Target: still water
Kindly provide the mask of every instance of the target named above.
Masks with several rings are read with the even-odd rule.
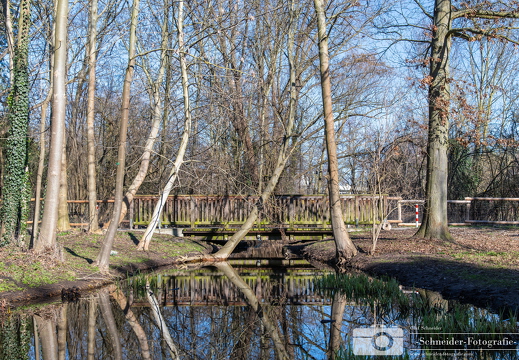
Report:
[[[329,275],[327,271],[319,270],[300,260],[284,262],[287,266],[275,267],[267,260],[250,260],[219,264],[215,267],[207,267],[164,270],[158,273],[139,276],[90,294],[83,294],[76,301],[61,302],[28,309],[22,314],[1,314],[0,339],[0,359],[200,359],[304,359],[361,358],[353,354],[381,355],[404,354],[396,358],[424,359],[519,359],[516,343],[487,349],[480,344],[488,338],[473,337],[471,345],[466,343],[467,336],[445,331],[446,323],[442,319],[452,317],[456,320],[459,315],[449,313],[454,306],[434,293],[398,288],[400,306],[380,304],[385,295],[376,290],[367,301],[336,291],[319,291],[314,280]],[[482,309],[468,307],[469,322],[510,323],[510,319],[503,319]],[[438,322],[424,321],[425,316],[405,307],[406,299],[425,299]],[[517,326],[514,319],[514,324],[494,330],[493,342],[506,337],[516,341]],[[427,333],[436,331],[444,326],[441,336],[430,337]],[[464,345],[449,342],[465,341]],[[360,290],[352,290],[359,296]]]

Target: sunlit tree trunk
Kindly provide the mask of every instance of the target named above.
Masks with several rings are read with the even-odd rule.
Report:
[[[68,190],[67,171],[67,165],[66,142],[66,136],[63,143],[61,162],[61,175],[60,180],[59,201],[57,231],[67,231],[71,229],[69,216],[68,205],[68,198],[67,194]]]
[[[328,39],[326,25],[326,20],[322,0],[314,0],[315,11],[317,15],[321,84],[324,116],[325,122],[325,136],[327,148],[328,162],[328,175],[329,199],[331,214],[331,219],[336,249],[336,256],[338,264],[344,264],[349,259],[357,254],[357,251],[350,239],[342,216],[342,209],[340,200],[338,162],[335,138],[334,123],[331,92],[331,85],[329,65],[328,44]]]
[[[429,78],[429,126],[427,152],[426,199],[422,223],[416,235],[422,237],[430,239],[453,240],[448,228],[447,211],[447,173],[448,165],[447,160],[450,93],[450,87],[448,82],[449,74],[449,58],[451,46],[451,38],[448,33],[451,27],[451,0],[435,0],[433,38],[431,42],[431,56]]]
[[[147,228],[138,245],[138,250],[148,250],[153,233],[159,223],[163,208],[178,176],[179,170],[184,161],[184,158],[191,132],[191,126],[192,122],[188,86],[188,81],[187,66],[184,51],[183,11],[184,2],[179,0],[178,21],[178,33],[179,53],[182,81],[182,85],[184,105],[184,114],[185,118],[184,125],[184,129],[180,145],[176,155],[176,158],[169,175],[168,180],[158,200],[153,212],[151,220]]]
[[[95,130],[94,126],[95,118],[95,104],[96,82],[96,46],[98,11],[98,4],[97,0],[91,0],[89,12],[89,37],[87,49],[88,53],[88,87],[87,110],[87,140],[88,178],[87,178],[89,213],[89,232],[97,232],[99,224],[97,206],[96,162],[95,147]]]
[[[41,199],[43,175],[45,164],[45,132],[47,115],[48,105],[52,97],[52,80],[47,97],[42,104],[40,113],[41,115],[40,124],[39,157],[36,181],[35,199],[31,239],[30,247],[34,247],[34,243],[38,236],[40,216],[41,206]]]
[[[138,19],[139,7],[139,0],[134,0],[132,7],[131,18],[129,46],[128,59],[128,65],[126,71],[123,88],[120,126],[116,179],[115,198],[113,211],[110,225],[104,237],[102,246],[94,265],[98,265],[101,273],[108,273],[109,269],[109,259],[115,236],[119,223],[122,206],[125,169],[127,132],[129,116],[130,96],[130,89],[134,71],[135,63],[136,39],[136,31]]]
[[[67,32],[68,0],[57,0],[56,5],[54,50],[53,83],[52,116],[51,123],[51,133],[47,174],[47,187],[40,234],[34,245],[34,249],[38,252],[42,252],[46,249],[56,250],[56,231],[58,214],[60,182],[61,174],[61,158],[63,147],[65,128],[66,104],[66,76],[67,54]]]

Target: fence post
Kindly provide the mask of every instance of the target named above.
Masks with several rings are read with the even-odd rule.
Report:
[[[129,209],[129,225],[130,229],[133,229],[134,223],[134,206],[135,198],[130,202]]]
[[[192,195],[189,197],[190,201],[190,226],[194,228],[195,227],[196,219],[196,212],[195,214],[196,208],[195,200]]]
[[[469,202],[466,203],[466,211],[465,218],[465,222],[469,222],[470,218],[471,200],[471,198],[466,197],[465,200]]]
[[[398,221],[399,221],[398,224],[402,223],[403,222],[402,217],[402,205],[401,200],[399,200],[397,201],[397,205]]]
[[[415,213],[416,223],[416,227],[419,227],[419,206],[417,203],[415,206]]]

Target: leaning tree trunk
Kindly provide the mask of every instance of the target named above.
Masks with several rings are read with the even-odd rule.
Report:
[[[238,274],[226,261],[215,264],[217,269],[224,273],[234,286],[235,285],[245,297],[247,302],[258,316],[260,318],[261,322],[265,329],[266,334],[268,334],[273,342],[276,354],[276,358],[280,360],[287,360],[292,358],[289,354],[285,345],[286,343],[283,339],[278,326],[275,320],[270,319],[261,301],[260,302],[254,291]]]
[[[160,66],[156,80],[154,82],[148,70],[144,69],[147,75],[151,90],[153,114],[151,128],[150,132],[146,141],[138,172],[125,194],[122,205],[121,213],[119,219],[119,223],[123,220],[127,213],[129,206],[132,202],[137,192],[147,175],[153,148],[154,147],[162,120],[163,109],[160,92],[163,82],[165,70],[170,67],[167,47],[169,34],[168,28],[169,10],[170,6],[166,0],[164,4],[165,9],[164,20],[161,29],[162,38],[161,47]],[[166,98],[169,92],[166,92]]]
[[[184,2],[179,0],[178,21],[178,31],[179,53],[182,80],[182,84],[184,104],[184,114],[185,118],[184,129],[179,149],[176,155],[176,158],[169,175],[168,180],[156,205],[153,212],[152,218],[147,228],[138,245],[138,250],[148,250],[152,235],[155,229],[159,223],[163,208],[165,204],[178,175],[179,170],[182,164],[187,147],[191,131],[191,125],[192,121],[190,108],[187,67],[184,51],[183,13],[183,8]]]
[[[129,117],[130,95],[130,88],[133,77],[135,62],[136,40],[136,31],[139,9],[139,0],[134,0],[132,7],[129,44],[128,63],[124,81],[122,97],[121,120],[119,132],[119,140],[116,179],[116,183],[114,207],[110,225],[104,238],[102,247],[94,264],[98,266],[101,273],[108,273],[109,267],[109,259],[115,236],[119,224],[118,220],[120,216],[122,206],[125,169],[127,129]]]
[[[334,124],[331,91],[331,84],[329,70],[329,61],[326,22],[322,0],[314,0],[314,4],[318,22],[318,30],[319,50],[321,82],[324,115],[325,123],[325,137],[327,146],[329,181],[329,197],[332,227],[336,246],[336,256],[338,264],[342,265],[349,259],[357,254],[357,251],[350,239],[342,216],[342,209],[340,200],[338,162],[335,138]]]
[[[290,141],[292,137],[295,120],[296,106],[298,98],[298,91],[296,85],[296,71],[294,57],[295,7],[294,0],[291,3],[291,22],[288,37],[288,57],[290,68],[290,77],[289,81],[290,93],[290,101],[288,119],[285,125],[285,135],[280,149],[275,167],[269,181],[261,193],[258,202],[254,205],[245,222],[240,228],[226,243],[221,249],[214,254],[214,260],[224,260],[228,258],[241,240],[245,237],[256,221],[262,208],[274,191],[284,170],[289,157],[295,146],[290,147]]]
[[[449,55],[451,47],[451,39],[449,33],[451,26],[451,0],[435,0],[433,39],[431,43],[431,55],[429,80],[429,126],[427,152],[426,199],[422,223],[416,235],[429,239],[437,239],[454,241],[448,229],[447,210],[447,191],[448,163],[447,159],[450,91],[448,82],[449,72]]]

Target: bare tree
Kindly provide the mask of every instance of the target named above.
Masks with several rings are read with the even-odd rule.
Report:
[[[470,41],[474,41],[486,37],[519,43],[511,38],[503,31],[513,28],[508,24],[504,24],[499,20],[519,18],[519,12],[513,1],[509,3],[484,3],[472,5],[464,3],[458,8],[452,5],[451,0],[436,0],[434,4],[434,14],[429,16],[433,21],[430,51],[430,58],[426,60],[429,65],[429,74],[422,82],[428,85],[429,125],[427,152],[426,198],[423,221],[416,235],[424,238],[454,241],[448,229],[447,214],[447,196],[448,160],[447,156],[449,116],[450,104],[450,77],[449,68],[452,37],[456,37]],[[459,28],[453,27],[453,20],[457,20],[463,25]],[[483,19],[483,23],[477,22]]]
[[[47,175],[47,188],[43,213],[42,225],[38,240],[34,245],[34,249],[39,252],[49,249],[53,251],[57,251],[56,234],[59,200],[59,193],[61,173],[61,157],[63,149],[65,132],[66,84],[67,50],[67,29],[68,7],[68,0],[57,0],[56,5],[54,50],[53,83],[52,117],[51,120],[51,134]]]
[[[88,178],[87,182],[88,190],[89,212],[88,220],[90,232],[97,232],[99,224],[97,205],[97,184],[96,180],[95,131],[94,127],[95,109],[96,64],[97,47],[96,43],[98,15],[98,4],[97,0],[91,0],[89,11],[89,33],[87,50],[88,64],[88,87],[87,110],[87,144],[88,150],[87,154],[88,164]]]
[[[130,94],[130,88],[133,77],[135,62],[136,32],[139,10],[139,0],[134,0],[132,7],[128,56],[128,65],[126,71],[123,88],[119,136],[115,196],[114,207],[110,225],[104,237],[102,247],[94,264],[99,267],[100,272],[104,273],[108,273],[109,269],[109,259],[118,225],[122,206],[125,169],[126,151],[126,144],[129,114]]]
[[[325,125],[325,136],[327,148],[328,162],[328,175],[329,198],[331,213],[331,219],[336,249],[336,257],[339,265],[346,263],[349,259],[357,254],[356,246],[350,240],[342,215],[342,211],[339,188],[339,180],[338,163],[336,146],[332,103],[328,48],[328,39],[324,9],[322,0],[314,0],[314,4],[318,22],[318,34],[321,84]]]

